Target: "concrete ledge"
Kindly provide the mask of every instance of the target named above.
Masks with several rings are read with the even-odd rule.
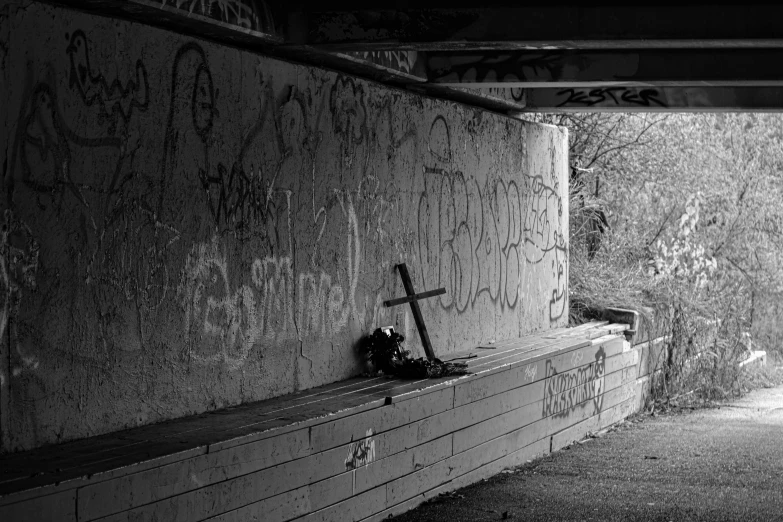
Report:
[[[634,344],[641,342],[646,332],[640,332],[641,327],[640,314],[635,310],[616,308],[607,308],[602,311],[603,318],[610,321],[628,325],[628,329],[625,331],[626,339],[630,342],[637,340]]]
[[[623,325],[596,323],[496,343],[491,350],[476,350],[468,363],[473,375],[435,380],[409,381],[375,378],[358,378],[259,403],[0,458],[0,520],[40,520],[91,521],[164,520],[168,521],[229,520],[375,520],[406,510],[439,493],[465,485],[550,451],[623,418],[634,410],[639,351],[630,350],[622,335]]]
[[[757,350],[751,352],[749,357],[743,361],[739,363],[739,367],[752,366],[765,366],[766,364],[767,356],[766,351]]]

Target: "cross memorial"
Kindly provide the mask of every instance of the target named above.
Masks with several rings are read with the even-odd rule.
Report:
[[[422,292],[418,294],[414,292],[413,285],[411,280],[405,262],[397,265],[407,296],[389,300],[383,302],[386,307],[390,307],[407,303],[410,303],[413,316],[418,331],[426,354],[428,359],[433,360],[435,356],[419,306],[418,300],[444,294],[446,293],[445,288],[441,288]]]

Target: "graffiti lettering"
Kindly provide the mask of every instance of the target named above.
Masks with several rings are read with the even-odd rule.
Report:
[[[563,206],[556,184],[547,184],[542,176],[520,176],[523,181],[521,189],[515,181],[494,180],[479,184],[476,179],[448,168],[451,161],[451,132],[447,123],[442,117],[436,117],[431,125],[429,144],[430,160],[425,166],[425,189],[420,196],[418,209],[419,225],[419,254],[425,281],[436,280],[438,285],[446,288],[447,293],[438,300],[442,308],[462,313],[483,295],[504,308],[516,308],[520,297],[520,278],[524,264],[538,264],[551,252],[553,279],[556,283],[550,303],[550,318],[553,322],[562,316],[565,308],[565,237],[562,232]]]
[[[427,67],[431,74],[431,80],[468,83],[521,82],[529,81],[544,77],[550,79],[558,77],[562,68],[561,58],[555,53],[526,54],[521,57],[518,53],[496,52],[464,53],[457,62],[444,53],[428,53],[427,62]]]
[[[661,98],[661,94],[658,89],[627,87],[607,87],[609,88],[586,89],[578,89],[572,88],[560,90],[556,94],[560,97],[566,96],[565,100],[559,103],[558,107],[573,106],[582,106],[586,107],[599,106],[640,106],[651,107],[655,106],[666,107],[666,103]]]
[[[514,308],[518,301],[518,280],[522,237],[521,194],[515,182],[507,183],[500,179],[481,185],[476,179],[446,168],[451,160],[450,130],[444,118],[438,117],[432,123],[430,133],[431,166],[425,166],[425,191],[420,195],[418,211],[419,221],[419,259],[425,269],[424,280],[435,280],[448,291],[439,300],[443,308],[463,312],[483,294],[503,307]]]
[[[313,336],[333,336],[346,326],[351,312],[360,313],[355,301],[360,260],[358,254],[360,250],[356,217],[351,198],[347,196],[346,215],[349,233],[346,252],[348,280],[346,288],[339,284],[334,284],[332,276],[325,272],[295,272],[291,256],[273,256],[253,259],[250,277],[252,283],[232,287],[228,255],[221,249],[216,236],[210,243],[198,245],[191,252],[186,263],[185,278],[180,288],[185,308],[185,332],[189,343],[187,355],[201,362],[225,362],[230,369],[239,369],[253,349],[264,341],[270,342],[291,339],[302,339]],[[205,337],[207,341],[194,348],[194,341]],[[287,208],[290,213],[290,200]]]
[[[597,413],[601,411],[603,403],[605,365],[605,353],[603,348],[599,348],[595,356],[595,360],[589,364],[563,373],[558,373],[550,359],[546,362],[543,410],[543,416],[565,417],[579,407],[584,407],[589,404],[593,404]]]

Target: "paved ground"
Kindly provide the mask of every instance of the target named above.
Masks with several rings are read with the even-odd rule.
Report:
[[[590,440],[450,494],[439,497],[415,510],[394,518],[394,522],[515,520],[526,521],[636,520],[653,521],[783,521],[783,387],[756,390],[742,399],[720,407],[658,416],[641,415],[599,438]]]

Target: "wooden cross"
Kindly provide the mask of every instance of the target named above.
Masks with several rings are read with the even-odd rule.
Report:
[[[384,301],[385,307],[390,307],[407,303],[410,303],[412,313],[427,357],[430,361],[435,358],[434,352],[432,347],[419,305],[418,300],[439,295],[445,294],[446,290],[443,288],[422,292],[418,294],[414,292],[412,283],[405,262],[397,265],[407,297],[403,297]]]

